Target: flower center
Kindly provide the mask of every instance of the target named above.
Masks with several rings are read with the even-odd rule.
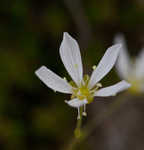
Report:
[[[133,93],[137,94],[141,92],[141,91],[143,80],[130,79],[129,81],[132,85],[130,89],[128,90],[131,91]]]
[[[88,87],[89,79],[90,79],[88,75],[85,75],[81,84],[79,87],[72,81],[69,83],[72,85],[73,89],[73,93],[71,97],[71,99],[78,98],[79,100],[83,100],[85,99],[89,102],[87,103],[91,103],[92,102],[94,98],[94,94],[101,86],[101,84],[100,83],[96,84],[96,86],[94,88],[90,89]]]

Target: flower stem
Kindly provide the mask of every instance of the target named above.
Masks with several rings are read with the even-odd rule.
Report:
[[[82,134],[81,133],[82,117],[83,108],[81,107],[79,108],[80,114],[80,118],[77,119],[77,123],[76,127],[74,131],[75,138],[78,139],[80,138]]]

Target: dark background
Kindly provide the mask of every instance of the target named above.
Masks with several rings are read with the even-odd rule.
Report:
[[[40,0],[1,0],[0,3],[0,88],[0,150],[57,150],[62,149],[69,141],[73,134],[74,129],[76,125],[76,119],[77,111],[64,103],[64,100],[69,98],[69,96],[54,92],[48,88],[36,77],[34,73],[41,65],[45,65],[50,69],[62,76],[68,76],[59,56],[59,47],[62,40],[63,32],[69,32],[78,42],[80,46],[85,72],[90,74],[93,65],[97,64],[108,47],[112,45],[114,36],[118,33],[124,33],[130,54],[134,56],[139,53],[144,44],[144,0],[58,0]],[[131,96],[130,100],[123,105],[120,109],[107,119],[93,131],[93,134],[80,144],[79,149],[88,150],[144,150],[144,96]],[[97,116],[107,109],[107,106],[121,95],[115,97],[102,99],[98,98],[88,106],[88,115],[83,124],[88,124],[91,119]],[[111,85],[120,80],[117,75],[114,69],[102,81],[103,85]]]

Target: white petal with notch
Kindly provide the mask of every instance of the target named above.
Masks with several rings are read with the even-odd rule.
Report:
[[[63,36],[63,40],[60,47],[60,55],[63,63],[69,74],[72,78],[75,83],[79,86],[82,80],[83,76],[83,70],[81,56],[79,47],[77,41],[71,37],[68,33],[65,32]]]
[[[80,100],[76,98],[68,101],[64,101],[70,106],[73,107],[78,108],[88,103],[86,99],[82,100]]]
[[[117,93],[127,89],[131,86],[129,83],[123,80],[124,81],[121,81],[117,83],[114,85],[104,88],[101,89],[96,92],[95,91],[95,96],[105,97],[110,96],[115,96]]]
[[[39,68],[35,73],[43,83],[45,83],[47,86],[55,91],[57,91],[63,93],[71,94],[72,92],[72,87],[68,84],[66,80],[63,79],[50,70],[44,66],[43,66]]]
[[[111,70],[115,63],[119,53],[121,46],[121,44],[118,44],[114,45],[109,48],[108,48],[100,62],[95,70],[94,70],[90,79],[89,86],[89,88],[93,88],[93,85],[94,87],[97,82],[98,82]]]

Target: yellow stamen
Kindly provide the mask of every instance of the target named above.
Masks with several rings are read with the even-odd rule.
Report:
[[[96,69],[96,65],[95,64],[92,68],[94,71]]]
[[[89,89],[88,87],[89,79],[90,79],[88,75],[85,75],[83,79],[83,81],[79,87],[72,81],[69,83],[72,85],[73,89],[73,93],[71,97],[71,99],[78,98],[79,100],[83,100],[85,99],[89,102],[87,103],[91,103],[93,101],[94,97],[94,93],[101,87],[102,87],[102,84],[101,83],[97,83],[93,89]]]
[[[63,77],[64,80],[67,81],[66,77]]]
[[[137,94],[141,93],[141,84],[144,82],[140,80],[134,80],[136,79],[131,80],[133,79],[129,80],[129,81],[131,84],[132,85],[129,89],[129,91],[135,94]]]

